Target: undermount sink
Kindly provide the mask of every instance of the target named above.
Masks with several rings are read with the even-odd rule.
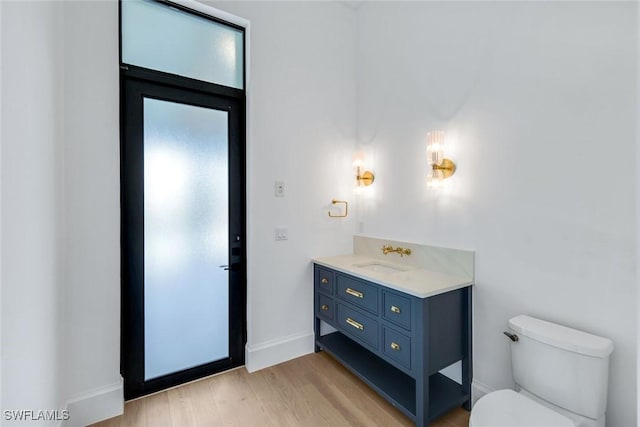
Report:
[[[355,264],[354,263],[354,267],[362,268],[368,270],[376,272],[389,274],[392,273],[396,273],[401,272],[409,270],[408,269],[397,267],[392,266],[375,262],[367,262],[369,263]]]

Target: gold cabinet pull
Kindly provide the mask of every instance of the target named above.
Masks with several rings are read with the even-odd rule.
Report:
[[[321,280],[322,285],[323,284],[327,284],[328,283],[328,279],[323,277]]]
[[[363,293],[358,291],[351,288],[347,288],[345,291],[346,293],[359,298],[364,298],[364,294]]]
[[[347,323],[355,328],[356,328],[362,331],[363,329],[364,331],[364,325],[348,317],[346,320],[346,324]]]
[[[392,349],[396,351],[400,351],[401,348],[400,345],[394,342],[391,342],[390,346],[391,348]]]
[[[329,310],[329,306],[325,304],[322,304],[321,309],[321,310],[325,311]]]
[[[399,314],[401,313],[401,309],[398,307],[393,305],[390,307],[390,311],[394,313]]]

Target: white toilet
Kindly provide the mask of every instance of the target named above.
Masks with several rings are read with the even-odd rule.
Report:
[[[611,340],[521,314],[509,320],[510,333],[504,332],[512,339],[511,350],[513,374],[518,392],[509,389],[492,392],[479,399],[472,408],[469,427],[604,427],[607,397],[609,357],[614,348]]]

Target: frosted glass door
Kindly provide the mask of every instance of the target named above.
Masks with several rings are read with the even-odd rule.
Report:
[[[229,218],[228,112],[219,110],[148,98],[143,99],[144,213],[144,375],[145,381],[229,357]]]

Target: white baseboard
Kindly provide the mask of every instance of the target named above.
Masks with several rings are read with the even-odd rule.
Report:
[[[257,345],[251,346],[247,345],[245,351],[245,365],[248,372],[253,372],[314,352],[314,334],[311,332],[292,335],[282,338]]]
[[[476,380],[473,380],[471,388],[472,400],[472,406],[475,405],[476,401],[485,395],[496,390]]]
[[[60,427],[82,427],[122,414],[124,409],[123,381],[121,377],[119,382],[114,384],[103,387],[73,399],[67,401],[66,407],[69,412],[69,419],[61,422]]]

